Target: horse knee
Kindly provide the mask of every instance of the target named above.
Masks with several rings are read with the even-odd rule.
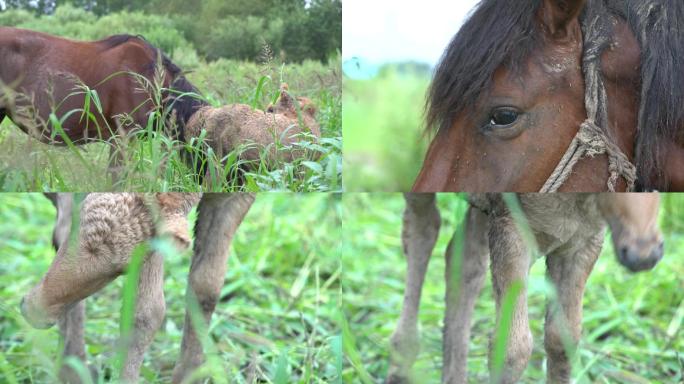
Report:
[[[533,342],[531,333],[529,330],[517,335],[513,332],[508,344],[504,370],[502,378],[502,383],[514,383],[518,381],[526,367],[532,354]],[[491,362],[491,355],[490,357],[490,364]]]
[[[511,340],[511,347],[509,350],[509,358],[514,364],[512,365],[520,365],[524,368],[529,360],[531,356],[533,347],[533,340],[530,332],[528,332],[523,334],[523,337],[521,337],[517,340]]]
[[[556,325],[548,324],[545,329],[544,345],[547,356],[548,359],[554,361],[565,360],[569,359],[567,353],[575,350],[579,342],[580,334],[579,330],[567,329],[565,337],[562,333],[560,328]]]
[[[205,314],[213,312],[220,298],[220,292],[223,281],[223,277],[221,277],[220,281],[214,281],[217,279],[207,278],[207,275],[195,273],[190,275],[190,285],[197,301],[197,303],[201,309]]]
[[[411,365],[416,359],[419,352],[419,337],[417,329],[414,326],[409,328],[400,326],[395,330],[390,339],[391,357],[392,361],[402,366]]]
[[[154,332],[160,328],[164,320],[166,309],[165,301],[162,295],[147,301],[141,305],[138,305],[135,316],[135,326],[137,331],[143,331]]]

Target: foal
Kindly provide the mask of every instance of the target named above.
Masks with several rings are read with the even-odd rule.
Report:
[[[68,343],[74,344],[71,349],[65,349],[65,354],[85,359],[82,344],[82,300],[102,288],[124,272],[135,247],[155,237],[170,237],[179,249],[188,248],[190,240],[186,216],[194,204],[199,201],[193,257],[190,270],[187,297],[190,303],[198,302],[205,322],[209,322],[219,297],[225,273],[228,250],[232,237],[254,200],[254,196],[249,194],[208,194],[201,196],[197,194],[163,194],[147,195],[122,193],[118,194],[91,194],[85,197],[81,207],[79,231],[76,244],[71,244],[61,236],[57,255],[46,275],[24,298],[21,305],[23,315],[30,324],[39,328],[47,328],[59,321]],[[163,290],[163,259],[159,252],[152,250],[143,261],[138,284],[133,332],[120,380],[127,382],[137,381],[145,351],[163,320],[165,309]],[[180,383],[203,362],[204,357],[199,337],[191,322],[191,313],[187,310],[180,358],[174,370],[173,383]],[[59,211],[58,218],[69,216]]]
[[[518,196],[519,202],[541,254],[546,255],[547,275],[557,289],[559,308],[547,308],[545,331],[545,347],[547,354],[547,381],[555,383],[570,383],[571,365],[561,336],[566,329],[572,349],[576,348],[581,334],[582,298],[586,281],[600,253],[607,224],[611,229],[613,243],[620,263],[633,272],[651,269],[663,257],[663,242],[657,226],[659,194],[526,194]],[[446,279],[447,284],[445,324],[443,346],[443,383],[467,383],[466,362],[470,332],[470,323],[476,299],[482,287],[488,260],[491,259],[491,268],[497,312],[497,327],[503,297],[514,282],[522,282],[523,290],[515,303],[501,383],[514,383],[520,379],[532,353],[532,336],[529,330],[525,289],[529,270],[533,261],[531,251],[522,236],[514,218],[502,195],[470,195],[470,206],[464,220],[464,241],[460,264],[460,271],[453,267],[459,263],[451,258],[456,237],[452,238],[446,253],[447,268]],[[401,316],[391,340],[391,361],[387,383],[410,383],[409,373],[418,353],[417,313],[427,265],[438,235],[440,220],[434,194],[405,194],[406,208],[404,213],[402,239],[408,264],[404,301]]]
[[[303,97],[293,98],[288,92],[288,84],[282,84],[280,91],[280,96],[275,105],[270,105],[265,112],[244,104],[234,104],[216,108],[208,106],[199,109],[188,122],[186,129],[186,136],[188,140],[199,137],[204,130],[206,134],[206,144],[221,158],[242,144],[249,143],[257,144],[240,154],[240,159],[253,163],[261,161],[272,164],[280,154],[284,160],[289,161],[306,155],[303,150],[299,150],[288,148],[301,139],[300,134],[304,132],[310,132],[317,141],[321,136],[319,123],[315,120],[316,108],[310,99]],[[283,151],[277,151],[276,142],[288,147]],[[266,158],[260,157],[260,151],[263,147],[268,150]]]

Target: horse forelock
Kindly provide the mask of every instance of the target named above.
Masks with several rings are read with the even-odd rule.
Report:
[[[436,68],[428,93],[425,107],[426,113],[426,129],[443,129],[449,127],[457,115],[470,107],[490,88],[494,73],[502,64],[514,72],[519,73],[525,60],[540,42],[536,14],[542,0],[483,0],[473,12],[447,47]]]

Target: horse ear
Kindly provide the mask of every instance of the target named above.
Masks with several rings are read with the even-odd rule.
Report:
[[[293,107],[293,100],[292,98],[286,90],[281,89],[280,94],[280,96],[277,104],[286,109],[288,109]]]
[[[575,28],[579,27],[579,16],[586,3],[586,0],[543,0],[542,4],[542,8],[540,13],[544,27],[551,37],[556,40],[565,40],[574,38]]]

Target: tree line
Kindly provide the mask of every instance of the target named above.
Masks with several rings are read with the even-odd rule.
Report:
[[[200,55],[210,60],[225,58],[256,61],[263,60],[265,55],[289,62],[300,62],[307,59],[326,61],[341,50],[342,8],[341,0],[204,0],[200,1],[170,0],[0,0],[0,25],[23,27],[78,38],[88,39],[100,38],[113,33],[141,34],[167,52],[191,48]]]

